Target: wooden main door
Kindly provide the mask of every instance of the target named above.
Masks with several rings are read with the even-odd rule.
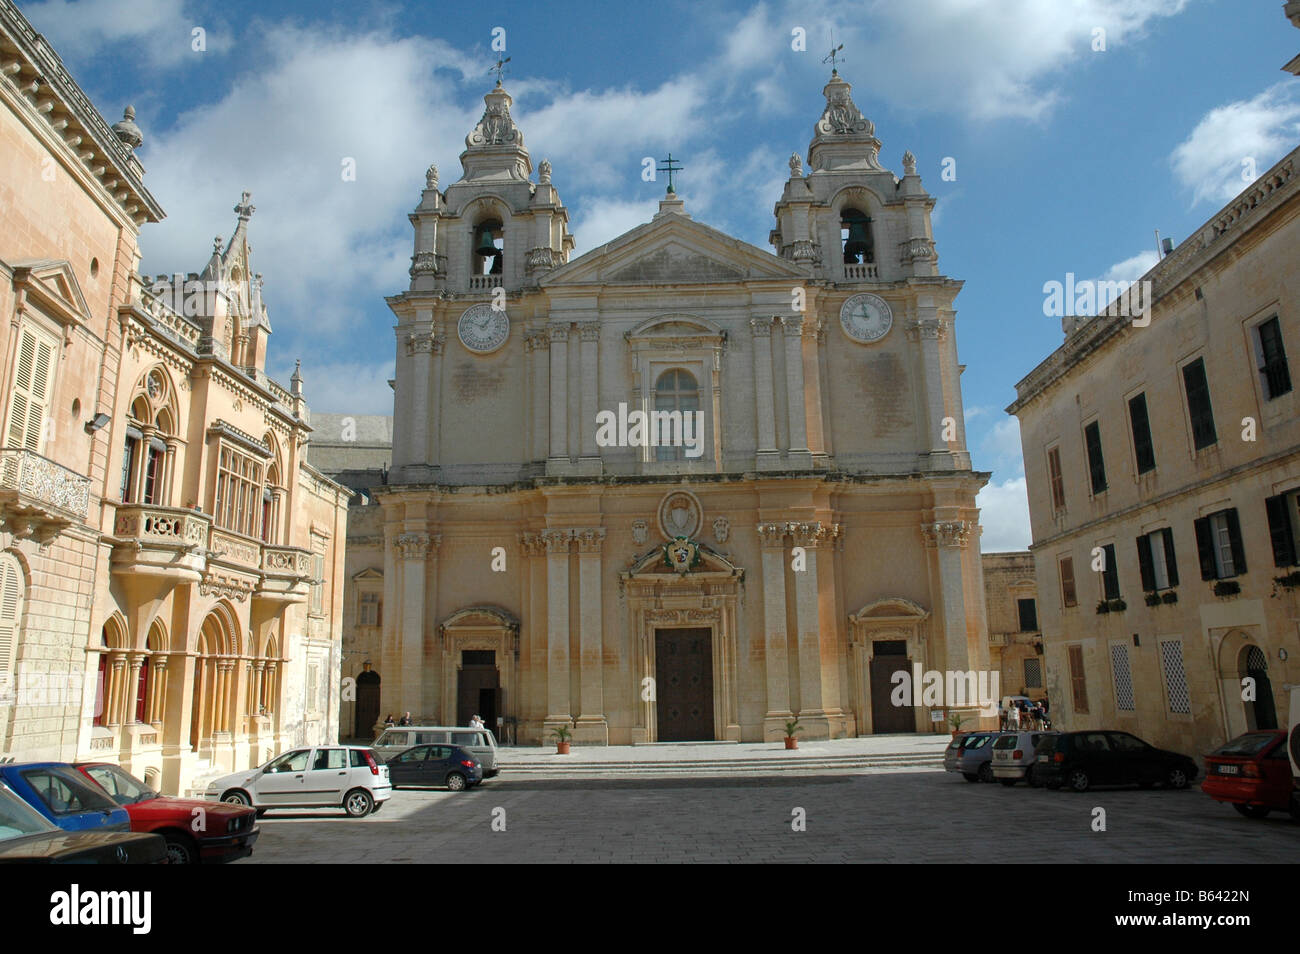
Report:
[[[870,664],[870,684],[872,719],[872,730],[873,734],[916,732],[914,708],[909,706],[896,706],[892,704],[891,697],[897,684],[893,674],[899,671],[906,672],[910,683],[912,665],[906,654],[906,641],[881,641],[873,643],[873,657]]]
[[[712,631],[708,628],[657,629],[655,635],[657,740],[661,742],[684,741],[711,741],[715,739],[712,675]]]

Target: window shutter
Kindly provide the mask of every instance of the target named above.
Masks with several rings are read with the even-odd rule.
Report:
[[[41,450],[42,427],[49,403],[51,381],[55,352],[51,344],[24,327],[21,333],[6,444],[37,452]]]
[[[1243,574],[1248,570],[1240,530],[1240,526],[1236,508],[1232,508],[1226,511],[1226,520],[1234,567],[1234,575]]]
[[[1149,534],[1136,538],[1142,589],[1146,592],[1157,590],[1153,565],[1153,556],[1151,550],[1152,542]]]
[[[1179,584],[1172,528],[1164,528],[1160,531],[1162,538],[1166,561],[1166,566],[1169,585],[1174,588]]]
[[[1213,548],[1212,534],[1208,518],[1200,518],[1194,521],[1202,579],[1207,580],[1214,580],[1217,576]]]
[[[1265,500],[1271,542],[1275,566],[1287,567],[1296,564],[1296,549],[1285,495],[1278,495]]]
[[[23,585],[23,578],[16,559],[10,554],[0,554],[0,676],[13,672],[14,655],[16,651],[21,612],[21,601]]]
[[[1114,544],[1107,544],[1103,547],[1105,555],[1105,567],[1103,573],[1104,596],[1106,600],[1119,599],[1121,595],[1119,587],[1118,569]]]

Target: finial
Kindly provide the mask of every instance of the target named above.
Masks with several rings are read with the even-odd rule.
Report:
[[[295,370],[290,380],[291,386],[291,393],[297,397],[302,397],[302,385],[303,381],[301,373],[301,361],[299,359],[295,361]]]
[[[213,238],[213,253],[217,255],[221,254],[221,247],[223,243],[223,237],[219,235]]]
[[[832,66],[832,77],[838,77],[838,72],[836,66],[839,52],[843,49],[843,44],[834,45],[833,30],[831,32],[831,49],[829,53],[822,61],[824,63],[829,62]]]
[[[790,173],[792,178],[802,178],[804,174],[801,156],[797,153],[792,153],[788,162]]]
[[[545,184],[549,184],[551,180],[552,166],[548,159],[543,159],[539,166],[539,183]]]
[[[511,59],[509,56],[504,59],[498,59],[495,65],[489,69],[489,73],[496,72],[496,86],[501,88],[503,75],[506,71],[505,66]]]
[[[681,171],[684,167],[679,164],[674,165],[675,161],[670,152],[665,160],[661,160],[664,164],[655,169],[659,172],[668,172],[669,182],[666,190],[668,194],[675,194],[673,179],[675,173]]]
[[[431,164],[426,171],[426,189],[431,190],[436,189],[439,181],[439,171],[436,164]]]
[[[235,206],[233,211],[237,214],[242,222],[246,222],[255,211],[255,207],[251,205],[251,192],[245,190],[241,195],[240,203]]]
[[[142,144],[143,138],[140,128],[135,122],[135,109],[129,104],[124,110],[123,119],[111,127],[118,139],[132,152]]]
[[[908,149],[902,157],[902,161],[905,175],[916,175],[916,158]]]

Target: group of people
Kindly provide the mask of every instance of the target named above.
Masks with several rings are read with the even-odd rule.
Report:
[[[411,726],[412,722],[411,714],[408,710],[399,721],[395,722],[391,713],[386,716],[383,724],[387,727],[392,727],[395,725],[400,727]],[[474,714],[468,725],[472,728],[485,728],[486,724],[478,714]]]
[[[1009,700],[1011,704],[1005,707],[999,706],[1000,721],[1002,730],[1017,730],[1021,729],[1046,730],[1051,728],[1048,703],[1046,699],[1032,702],[1023,698]]]

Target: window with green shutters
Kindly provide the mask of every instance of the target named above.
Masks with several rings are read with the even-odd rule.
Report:
[[[1291,391],[1292,387],[1279,321],[1276,315],[1255,327],[1256,351],[1263,394],[1267,400],[1272,400]]]
[[[1194,522],[1202,579],[1207,580],[1224,579],[1244,574],[1247,568],[1237,510],[1232,508],[1213,513]]]
[[[1297,544],[1297,532],[1300,528],[1300,491],[1292,491],[1287,493],[1270,497],[1265,500],[1266,513],[1270,536],[1270,540],[1275,566],[1288,567],[1300,564],[1300,548]]]
[[[1086,426],[1084,433],[1092,492],[1095,496],[1107,490],[1107,484],[1098,423],[1094,421]]]
[[[1144,474],[1156,468],[1152,437],[1145,394],[1141,393],[1130,399],[1129,404],[1130,419],[1136,459],[1137,473]]]
[[[1217,442],[1217,434],[1214,422],[1207,377],[1203,359],[1199,358],[1182,368],[1195,450],[1200,450]]]
[[[1121,595],[1119,586],[1118,571],[1115,553],[1115,548],[1113,544],[1107,544],[1102,547],[1104,554],[1104,566],[1102,572],[1103,598],[1107,600],[1120,599]]]
[[[1142,587],[1145,592],[1154,592],[1176,587],[1178,583],[1178,577],[1172,530],[1166,527],[1136,538]]]

